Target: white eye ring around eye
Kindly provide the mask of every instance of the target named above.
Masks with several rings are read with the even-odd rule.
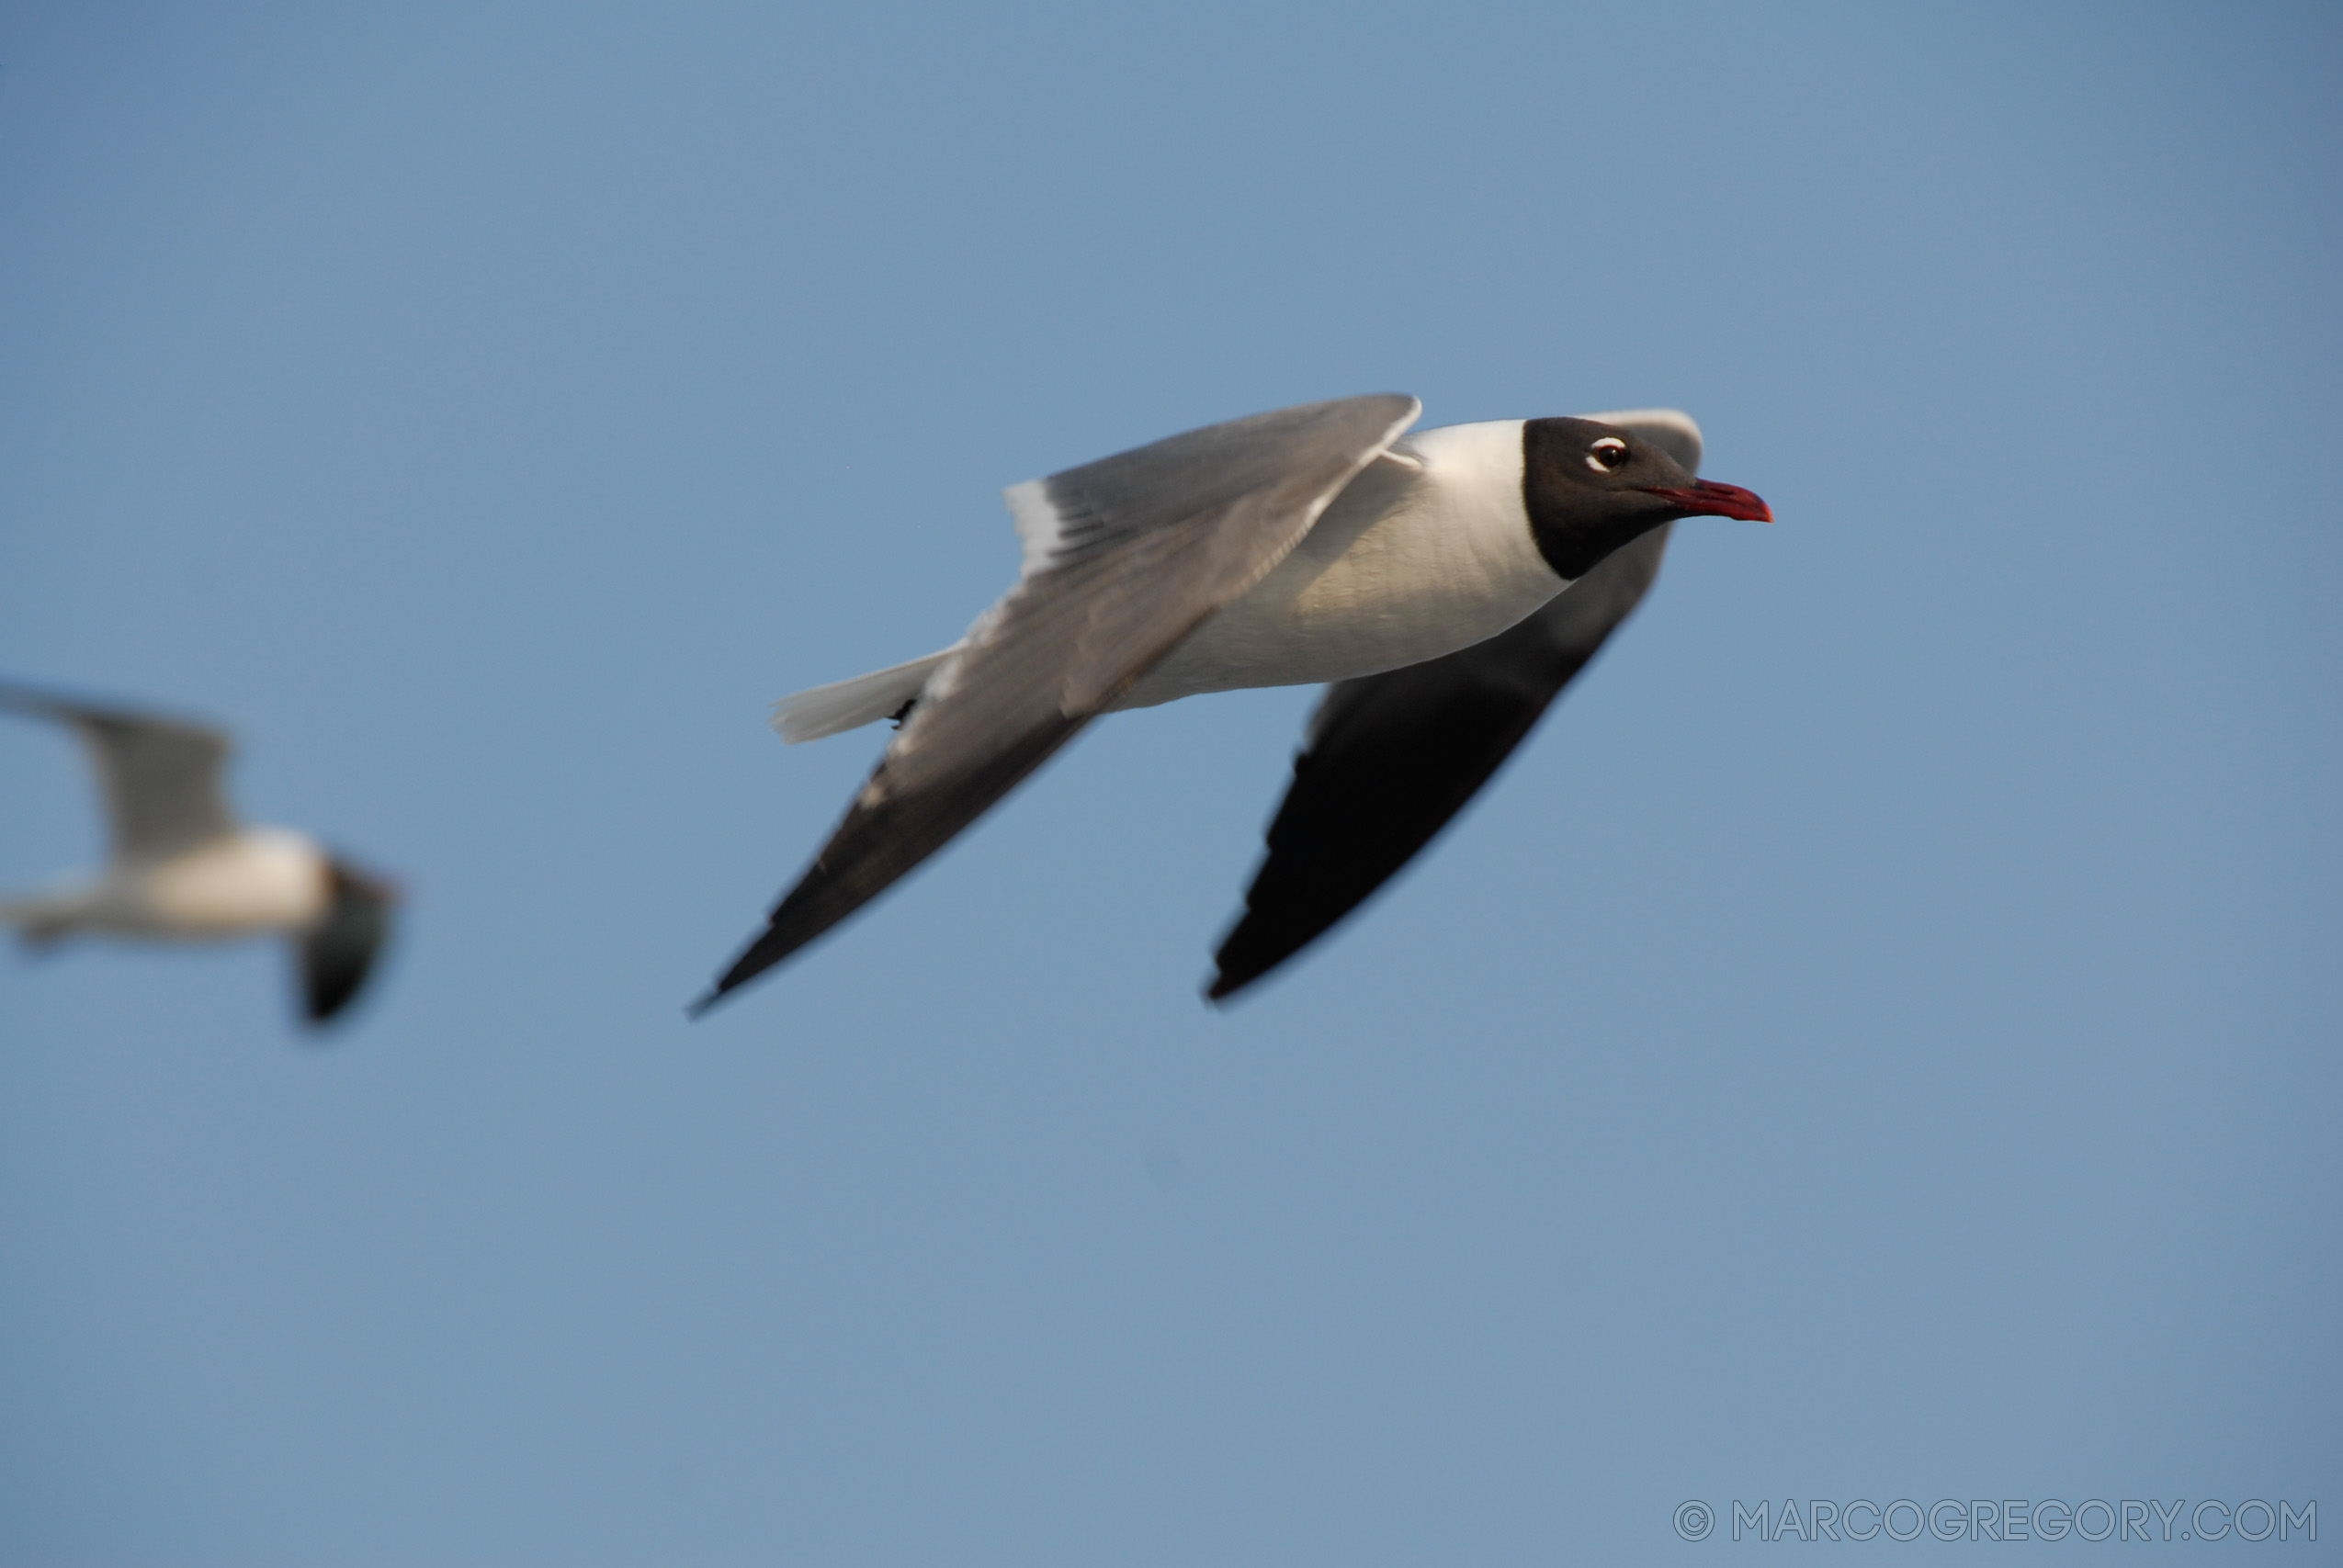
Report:
[[[1599,473],[1608,473],[1622,465],[1628,457],[1628,447],[1624,442],[1615,437],[1603,437],[1593,443],[1585,460],[1590,468]]]

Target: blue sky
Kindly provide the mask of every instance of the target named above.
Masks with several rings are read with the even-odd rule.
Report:
[[[1405,1563],[1710,1561],[1760,1549],[1670,1529],[1685,1499],[2317,1498],[2343,1510],[2337,1346],[2343,781],[2337,624],[2343,26],[2331,7],[1721,6],[659,7],[499,4],[396,7],[18,6],[0,28],[0,671],[232,721],[241,804],[401,874],[413,897],[380,989],[324,1050],[298,1038],[277,952],[82,950],[0,967],[0,1558],[73,1563]],[[1225,1013],[1195,998],[1314,694],[1240,693],[1110,720],[881,905],[696,1026],[680,1010],[752,929],[871,764],[877,732],[785,750],[763,727],[770,699],[945,644],[1014,575],[1001,486],[1186,427],[1292,401],[1392,389],[1422,397],[1428,423],[1672,403],[1703,422],[1712,476],[1760,491],[1781,524],[1686,523],[1647,607],[1437,851],[1322,948]],[[54,733],[0,728],[0,884],[32,882],[99,850],[79,757]],[[2072,1553],[2065,1545],[1823,1547],[1847,1556]]]

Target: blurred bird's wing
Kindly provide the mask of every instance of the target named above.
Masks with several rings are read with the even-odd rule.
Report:
[[[1636,608],[1658,573],[1672,525],[1647,534],[1606,558],[1539,611],[1496,637],[1433,660],[1331,684],[1312,718],[1285,799],[1266,833],[1267,853],[1247,891],[1245,911],[1219,944],[1207,998],[1221,1000],[1270,972],[1349,914],[1413,858],[1491,777],[1563,689]],[[1583,416],[1624,428],[1662,448],[1689,472],[1698,471],[1702,440],[1693,421],[1674,410],[1640,410]]]
[[[164,859],[237,830],[223,788],[222,773],[232,745],[225,732],[180,719],[78,702],[12,683],[0,682],[0,706],[70,724],[83,740],[94,762],[105,795],[114,860],[119,863]]]
[[[346,1008],[363,987],[389,935],[394,900],[392,888],[338,863],[329,864],[333,900],[323,919],[292,939],[300,971],[301,998],[306,1020],[313,1025],[323,1024]]]
[[[936,671],[864,789],[808,870],[772,911],[769,923],[694,1008],[697,1010],[816,938],[935,852],[1067,741],[1216,609],[1254,585],[1299,542],[1336,494],[1416,419],[1421,406],[1407,396],[1376,395],[1291,408],[1202,429],[1015,487],[1005,494],[1024,546],[1024,574]]]

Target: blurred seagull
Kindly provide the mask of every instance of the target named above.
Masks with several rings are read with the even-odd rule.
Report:
[[[758,935],[693,1008],[695,1014],[842,920],[950,840],[1099,714],[1243,687],[1333,682],[1313,718],[1241,918],[1221,943],[1207,998],[1222,999],[1267,973],[1340,919],[1411,858],[1484,783],[1654,581],[1670,524],[1694,514],[1772,521],[1752,491],[1695,479],[1702,437],[1691,417],[1670,409],[1453,425],[1402,438],[1421,412],[1414,398],[1382,394],[1291,408],[1204,428],[1004,491],[1024,552],[1021,580],[949,649],[783,700],[773,722],[787,741],[806,741],[891,716],[901,728],[831,838]]]
[[[109,863],[96,878],[0,902],[0,922],[16,926],[26,942],[40,946],[79,933],[152,940],[207,941],[275,932],[288,937],[299,964],[303,1012],[311,1024],[322,1024],[342,1011],[360,991],[389,933],[396,887],[331,855],[307,836],[283,829],[239,826],[225,796],[221,777],[232,743],[221,730],[160,716],[81,703],[0,682],[0,707],[70,725],[88,749],[105,796],[111,838]]]

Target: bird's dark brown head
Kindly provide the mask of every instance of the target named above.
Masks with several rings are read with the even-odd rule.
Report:
[[[1656,446],[1624,429],[1580,418],[1548,418],[1526,421],[1523,434],[1525,510],[1540,552],[1557,575],[1573,581],[1614,550],[1665,523],[1689,516],[1712,515],[1772,522],[1767,503],[1744,488],[1697,479]]]

